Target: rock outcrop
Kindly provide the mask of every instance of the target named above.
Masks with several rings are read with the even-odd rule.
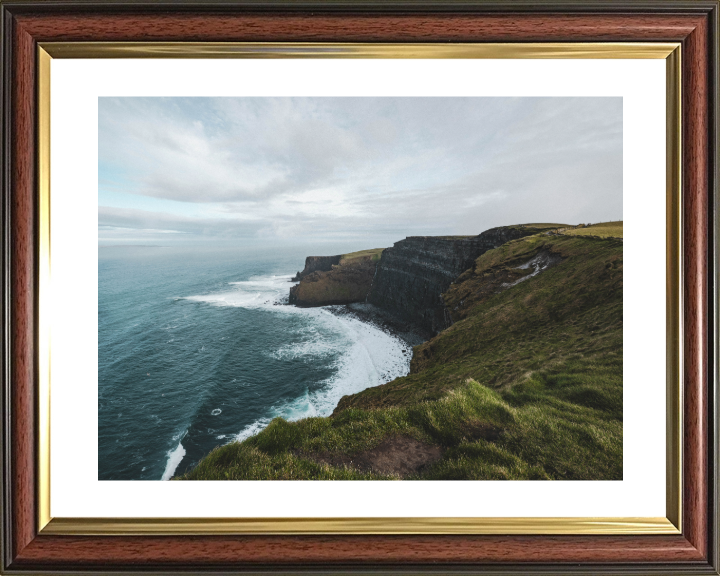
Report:
[[[492,228],[477,236],[459,237],[410,237],[398,242],[383,252],[368,296],[367,301],[434,334],[452,325],[452,319],[442,300],[442,294],[461,273],[473,266],[475,259],[487,251],[500,246],[511,240],[538,233],[538,228],[524,226]]]
[[[365,301],[375,272],[378,261],[371,256],[342,260],[339,264],[333,265],[329,271],[314,271],[302,277],[300,283],[290,288],[289,303],[302,307],[310,307],[353,303]],[[333,257],[314,257],[318,258],[335,258]]]
[[[334,256],[308,256],[305,262],[305,266],[303,270],[298,272],[295,277],[293,277],[291,281],[296,282],[315,272],[326,272],[332,270],[333,265],[337,265],[341,262],[342,255],[336,255]]]

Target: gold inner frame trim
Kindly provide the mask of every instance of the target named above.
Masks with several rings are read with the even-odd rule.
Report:
[[[267,58],[313,58],[334,59],[338,58],[397,59],[578,59],[586,58],[599,59],[665,59],[679,47],[678,43],[525,43],[521,44],[503,43],[475,44],[463,43],[451,44],[309,43],[198,43],[170,42],[145,43],[119,42],[47,42],[38,45],[53,58]]]
[[[682,247],[682,212],[681,208],[682,172],[681,127],[681,49],[680,45],[666,60],[666,343],[666,410],[667,416],[666,439],[666,517],[682,531],[682,510],[681,506],[682,482],[682,441],[683,419],[682,352],[683,343],[682,330]]]
[[[62,518],[54,519],[42,530],[43,534],[103,535],[145,535],[220,534],[231,535],[252,534],[261,535],[284,534],[400,534],[546,534],[612,535],[623,534],[678,534],[677,528],[666,518],[523,518],[442,518],[423,518],[200,518],[195,519],[185,518],[80,518],[74,519]]]
[[[38,523],[40,528],[50,521],[50,394],[51,337],[50,236],[50,79],[51,57],[43,50],[38,50],[37,70],[38,74],[38,133],[37,169],[39,192],[39,235],[38,280],[39,284],[38,345],[38,448],[37,456],[38,472]]]
[[[226,43],[195,43],[173,42],[148,43],[60,42],[39,44],[37,65],[38,79],[38,153],[39,237],[38,420],[38,530],[44,534],[62,535],[305,534],[569,534],[595,535],[679,534],[681,530],[682,453],[681,312],[681,130],[681,48],[679,43],[558,43],[490,44]],[[264,518],[52,518],[50,511],[50,383],[51,379],[50,236],[50,73],[52,58],[285,58],[518,59],[664,59],[667,63],[666,102],[667,140],[666,144],[667,272],[667,353],[666,518],[519,517],[515,518]]]

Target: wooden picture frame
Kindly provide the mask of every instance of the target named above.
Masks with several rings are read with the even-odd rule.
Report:
[[[393,3],[191,2],[134,1],[102,2],[64,1],[26,2],[2,1],[2,168],[3,229],[2,246],[3,300],[3,477],[2,572],[9,573],[192,571],[238,572],[401,571],[512,573],[547,572],[594,572],[718,573],[717,308],[717,151],[718,1],[524,4],[463,2],[426,4]],[[681,44],[681,174],[668,174],[681,178],[682,309],[680,378],[682,382],[681,533],[618,535],[518,534],[509,529],[493,534],[371,534],[191,534],[129,534],[119,530],[88,535],[43,529],[42,513],[47,487],[41,473],[41,446],[45,433],[39,411],[42,363],[39,283],[44,271],[42,209],[38,191],[44,179],[41,110],[46,104],[38,95],[43,44],[60,43],[68,50],[80,42],[210,42],[448,43],[555,43],[642,42]]]

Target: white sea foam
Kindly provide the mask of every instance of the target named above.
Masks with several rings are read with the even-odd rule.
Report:
[[[325,382],[325,386],[320,391],[310,395],[309,402],[311,406],[310,410],[322,416],[330,415],[342,396],[357,393],[367,388],[379,385],[409,373],[409,359],[402,352],[408,346],[400,339],[387,333],[372,325],[350,317],[341,317],[330,315],[343,335],[346,347],[336,364],[337,372]]]
[[[326,310],[314,309],[319,328],[315,337],[302,343],[280,348],[274,357],[281,359],[300,354],[325,355],[331,351],[339,353],[334,375],[326,380],[318,391],[305,393],[292,401],[272,408],[269,416],[258,420],[241,431],[233,440],[241,441],[256,434],[266,427],[274,417],[281,417],[291,421],[310,417],[330,415],[342,396],[357,393],[367,388],[383,384],[408,373],[410,360],[402,351],[409,347],[406,343],[374,326],[352,317],[334,315]]]
[[[303,334],[304,340],[294,343],[280,346],[277,350],[268,352],[268,356],[277,360],[283,360],[301,358],[314,358],[333,355],[342,351],[345,345],[343,341],[337,338],[332,334],[324,334],[315,330],[310,334]]]
[[[254,277],[246,281],[233,282],[229,283],[233,289],[218,293],[203,295],[197,295],[179,298],[181,299],[205,303],[217,306],[230,306],[246,308],[257,308],[276,307],[287,295],[291,285],[290,280],[293,276],[287,275],[280,276],[264,276]],[[283,307],[294,311],[295,307]]]
[[[233,440],[242,441],[256,434],[262,430],[268,425],[271,420],[270,418],[262,418],[245,427]]]
[[[165,470],[161,479],[164,481],[170,480],[174,474],[177,468],[184,457],[186,452],[180,441],[174,450],[168,452],[168,459]]]

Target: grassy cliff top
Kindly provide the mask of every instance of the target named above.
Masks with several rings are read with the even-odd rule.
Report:
[[[363,250],[351,253],[343,254],[341,258],[340,265],[344,262],[350,261],[358,258],[369,257],[374,261],[379,260],[382,252],[384,251],[384,248],[377,248],[371,249]]]
[[[613,222],[608,222],[592,224],[583,228],[578,228],[562,231],[563,234],[577,236],[596,236],[602,238],[607,238],[611,237],[618,238],[623,238],[623,221],[615,221]]]
[[[215,449],[183,478],[188,479],[622,479],[623,411],[622,343],[623,241],[594,235],[556,235],[544,232],[508,243],[479,257],[445,294],[448,308],[459,307],[454,325],[414,349],[411,374],[342,399],[333,416],[289,422],[278,418],[256,436]],[[503,273],[515,274],[539,255],[552,254],[559,263],[514,285],[502,285]],[[373,456],[395,454],[407,459],[410,449],[426,459],[423,466],[409,470],[367,466]],[[467,299],[479,290],[482,297]],[[392,452],[393,445],[407,448]]]

